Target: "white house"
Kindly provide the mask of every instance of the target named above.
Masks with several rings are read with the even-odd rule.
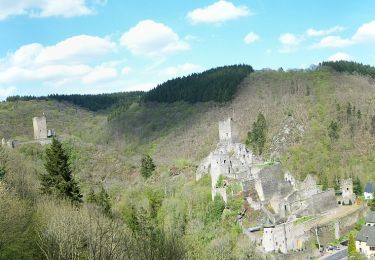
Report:
[[[364,225],[358,234],[356,238],[356,250],[367,257],[368,259],[372,259],[375,258],[375,211],[370,211],[367,216],[366,219],[366,225]]]
[[[374,185],[371,183],[367,183],[367,184],[364,191],[364,196],[366,200],[370,200],[374,198]]]

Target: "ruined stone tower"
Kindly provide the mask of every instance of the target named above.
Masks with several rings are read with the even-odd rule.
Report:
[[[44,115],[41,117],[34,117],[33,120],[34,135],[34,139],[38,140],[39,139],[46,139],[47,137],[47,129],[46,118]]]
[[[227,119],[219,122],[219,134],[220,142],[232,142],[234,135],[233,137],[232,123],[232,119],[230,118]]]
[[[347,179],[344,179],[340,181],[340,184],[342,193],[343,203],[347,204],[351,201],[353,204],[355,197],[353,191],[353,183],[351,178]]]

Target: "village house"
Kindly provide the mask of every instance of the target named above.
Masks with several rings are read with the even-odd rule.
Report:
[[[373,183],[370,183],[370,182],[365,186],[364,195],[365,199],[368,200],[372,200],[374,197],[374,187]]]
[[[370,211],[367,216],[366,219],[366,223],[362,228],[358,234],[356,238],[356,250],[360,253],[364,255],[369,259],[373,259],[375,256],[375,211]]]

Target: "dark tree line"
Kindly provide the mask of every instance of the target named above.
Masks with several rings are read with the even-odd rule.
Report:
[[[126,103],[130,100],[138,101],[142,97],[143,93],[142,91],[136,91],[132,92],[125,92],[106,94],[82,94],[84,95],[76,94],[67,95],[61,94],[54,94],[46,96],[42,96],[38,97],[34,96],[10,96],[5,100],[11,102],[14,101],[19,101],[42,100],[55,100],[60,102],[64,101],[72,103],[76,105],[87,109],[93,111],[103,110]]]
[[[349,61],[327,61],[321,63],[320,66],[324,66],[329,67],[339,72],[358,73],[358,74],[372,76],[370,77],[375,78],[375,67],[368,65],[363,65],[365,64]]]
[[[212,101],[221,102],[226,102],[232,99],[244,78],[249,75],[249,73],[253,72],[253,68],[249,65],[235,65],[231,66],[220,67],[208,70],[202,73],[195,73],[188,76],[176,78],[176,79],[169,80],[146,93],[143,99],[146,102],[152,102],[171,103],[179,101],[184,101],[192,103]]]

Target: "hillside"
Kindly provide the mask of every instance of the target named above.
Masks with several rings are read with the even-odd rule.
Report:
[[[116,144],[120,146],[122,150],[132,150],[142,152],[148,151],[162,164],[172,164],[176,161],[184,160],[196,164],[215,146],[217,138],[217,122],[226,117],[234,117],[242,141],[246,140],[246,135],[259,112],[265,115],[269,128],[267,136],[267,149],[266,156],[270,156],[272,139],[283,128],[289,117],[293,117],[295,121],[305,129],[304,134],[290,149],[279,158],[284,162],[284,166],[302,177],[309,173],[320,175],[327,174],[332,182],[336,174],[343,175],[359,174],[365,181],[373,175],[374,141],[370,131],[372,117],[375,113],[373,104],[375,91],[375,84],[365,76],[341,74],[325,69],[316,71],[284,72],[256,72],[251,74],[242,83],[237,94],[231,103],[220,105],[213,103],[198,103],[193,105],[186,103],[140,105],[135,106],[110,122],[111,129],[118,137]],[[339,123],[339,136],[338,140],[331,141],[328,134],[328,127],[332,121]],[[351,111],[347,119],[347,108],[350,102]],[[358,110],[362,116],[357,118]]]
[[[36,259],[45,252],[51,258],[70,258],[66,255],[54,255],[57,247],[65,248],[59,253],[72,252],[81,258],[92,258],[99,253],[104,254],[103,259],[117,259],[113,254],[126,259],[172,259],[177,256],[188,259],[218,259],[222,254],[237,259],[245,259],[249,256],[257,257],[254,247],[235,222],[237,216],[245,204],[241,196],[232,198],[225,207],[221,200],[211,201],[210,180],[207,176],[199,181],[195,181],[195,170],[200,161],[214,149],[218,140],[218,121],[232,116],[241,142],[245,142],[247,135],[260,112],[264,114],[267,124],[267,132],[264,158],[282,161],[282,167],[302,179],[308,174],[316,175],[320,180],[327,175],[330,187],[334,186],[335,177],[359,176],[362,182],[375,179],[375,116],[375,85],[373,80],[365,75],[339,73],[330,68],[323,67],[315,71],[259,71],[251,73],[238,85],[230,102],[144,102],[140,100],[132,100],[116,107],[99,112],[90,111],[65,101],[45,100],[14,101],[0,103],[0,136],[22,140],[32,139],[32,117],[46,113],[48,128],[55,129],[69,156],[72,170],[82,192],[84,201],[80,208],[73,207],[68,203],[53,196],[40,194],[40,175],[46,172],[44,167],[46,147],[35,145],[25,145],[12,150],[0,148],[0,202],[4,212],[0,218],[0,242],[6,241],[4,248],[0,248],[0,258]],[[147,180],[140,175],[140,165],[143,154],[150,154],[156,165],[156,172]],[[102,210],[104,201],[109,207],[109,213]],[[99,197],[98,201],[90,199],[93,194]],[[70,243],[71,239],[78,243]]]

